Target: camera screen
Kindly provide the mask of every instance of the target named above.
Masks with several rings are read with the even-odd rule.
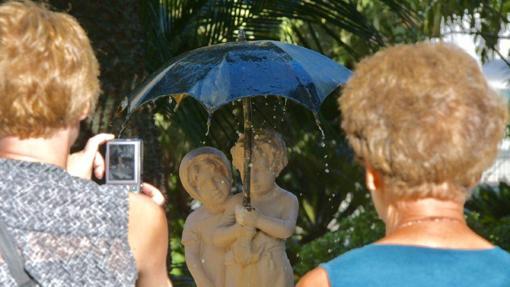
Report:
[[[109,174],[109,180],[135,180],[135,146],[131,144],[113,144],[115,145],[110,145],[109,160],[110,165]]]

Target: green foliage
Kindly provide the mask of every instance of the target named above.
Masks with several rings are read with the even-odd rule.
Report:
[[[315,240],[299,247],[298,255],[299,259],[293,266],[296,275],[301,276],[321,263],[326,262],[352,249],[360,247],[371,243],[384,236],[384,224],[378,218],[373,208],[370,207],[366,210],[360,210],[360,212],[352,216],[343,219],[338,222],[338,231],[330,232]]]
[[[468,224],[483,237],[491,241],[492,243],[510,251],[510,186],[501,182],[498,188],[493,188],[489,186],[482,186],[476,189],[472,197],[466,205],[466,213]]]

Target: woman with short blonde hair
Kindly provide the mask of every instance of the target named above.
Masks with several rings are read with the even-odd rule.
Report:
[[[100,92],[99,73],[99,66],[87,36],[85,32],[72,16],[62,13],[55,13],[33,3],[27,1],[23,2],[9,2],[0,7],[0,125],[0,137],[17,135],[21,138],[50,136],[56,130],[76,123],[93,111]]]
[[[167,224],[164,211],[146,196],[129,193],[126,186],[100,186],[90,180],[93,172],[100,179],[104,173],[104,161],[98,150],[99,145],[113,138],[113,134],[100,134],[91,138],[83,151],[70,155],[70,149],[79,134],[79,125],[94,109],[100,90],[98,63],[86,34],[75,19],[66,14],[53,12],[43,6],[27,1],[7,1],[0,5],[0,218],[24,261],[24,269],[39,286],[170,286],[166,266],[168,239]],[[16,286],[16,274],[0,254],[0,286]],[[142,191],[163,197],[155,187],[145,184]]]
[[[386,236],[373,244],[348,252],[313,270],[303,277],[298,286],[395,286],[506,286],[510,284],[510,255],[479,236],[468,227],[463,216],[464,205],[470,194],[470,190],[477,184],[483,171],[491,165],[496,156],[498,144],[503,138],[508,115],[506,102],[490,89],[476,61],[456,46],[443,43],[418,43],[387,48],[360,62],[353,76],[346,85],[339,100],[342,117],[342,126],[348,140],[366,171],[366,183],[379,216],[386,224]]]

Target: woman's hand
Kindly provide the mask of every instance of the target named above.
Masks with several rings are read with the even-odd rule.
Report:
[[[141,186],[141,192],[152,199],[153,202],[162,207],[164,207],[166,201],[164,196],[160,190],[154,186],[150,184],[144,182]]]
[[[101,133],[90,138],[87,143],[84,149],[68,156],[67,163],[67,171],[74,176],[86,179],[91,179],[92,173],[93,171],[96,178],[101,179],[103,178],[105,171],[105,161],[103,157],[99,152],[99,147],[107,141],[114,139],[114,135],[112,134]]]

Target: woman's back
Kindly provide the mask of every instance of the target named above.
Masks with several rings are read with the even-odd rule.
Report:
[[[362,286],[371,287],[390,286],[395,287],[404,286],[423,287],[427,286],[442,287],[452,286],[489,287],[510,286],[510,254],[499,248],[476,250],[445,249],[398,245],[387,245],[373,244],[349,252],[320,266],[327,272],[331,287],[353,287]]]
[[[43,286],[134,286],[137,274],[136,266],[128,244],[128,200],[127,189],[111,187],[105,188],[92,182],[71,176],[66,171],[53,165],[12,160],[0,159],[0,216],[13,236],[24,257],[26,270]],[[0,257],[0,286],[15,286],[5,263]]]

